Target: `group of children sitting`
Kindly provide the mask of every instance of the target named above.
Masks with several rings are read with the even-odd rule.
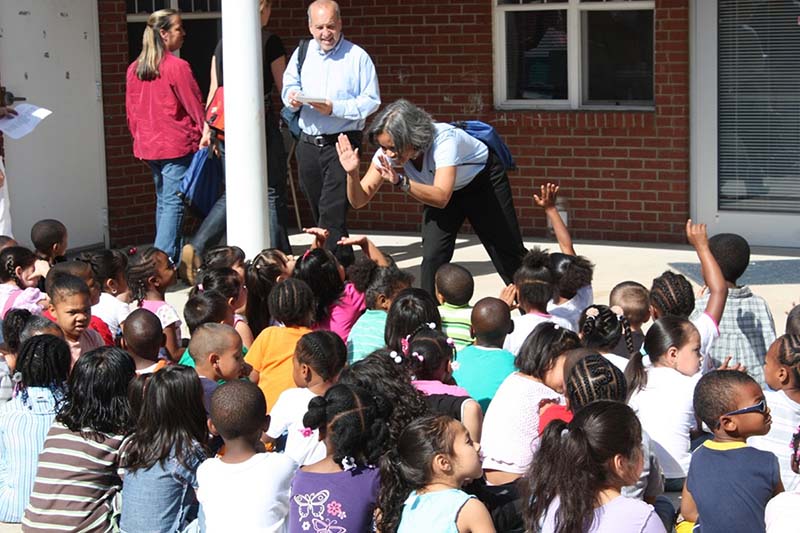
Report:
[[[414,279],[364,237],[348,237],[340,243],[359,246],[364,254],[346,270],[325,247],[326,230],[308,229],[315,242],[296,259],[271,248],[248,260],[235,245],[208,251],[181,316],[164,298],[178,279],[168,255],[157,249],[94,252],[66,261],[67,231],[58,221],[42,220],[32,231],[35,253],[6,238],[0,244],[0,303],[3,337],[0,391],[0,522],[21,522],[23,531],[120,531],[457,532],[528,531],[562,533],[585,532],[795,531],[800,507],[800,309],[790,311],[785,334],[778,339],[767,303],[736,283],[749,263],[749,248],[743,238],[729,234],[707,238],[705,226],[687,222],[687,238],[698,253],[705,282],[704,295],[696,299],[690,283],[680,274],[665,272],[648,288],[632,280],[617,284],[607,305],[594,302],[591,261],[576,254],[568,231],[554,206],[559,187],[548,183],[535,198],[553,226],[561,251],[531,250],[503,293],[474,300],[474,282],[467,268],[447,263],[437,272],[435,296],[411,286]],[[682,492],[679,510],[663,492]],[[188,346],[180,336],[181,317],[190,331]]]

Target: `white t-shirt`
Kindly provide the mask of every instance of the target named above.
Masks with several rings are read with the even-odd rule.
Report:
[[[624,373],[627,366],[630,360],[623,357],[613,353],[601,353],[601,355]]]
[[[453,190],[457,191],[468,185],[476,175],[482,171],[486,164],[488,157],[488,149],[486,145],[463,130],[446,123],[434,123],[436,131],[432,146],[429,150],[424,153],[422,170],[418,170],[410,161],[404,164],[403,170],[409,179],[424,184],[433,185],[436,168],[456,166],[456,176]],[[371,162],[377,167],[381,167],[379,156],[385,156],[383,149],[378,148]]]
[[[267,435],[275,440],[288,430],[284,454],[292,458],[298,465],[302,466],[316,463],[326,457],[327,451],[324,442],[320,442],[318,430],[312,430],[303,426],[303,418],[308,409],[308,404],[316,395],[307,388],[294,388],[283,391],[270,412],[271,420]]]
[[[796,492],[784,492],[774,497],[767,503],[765,513],[766,533],[797,533],[800,520],[800,493]]]
[[[693,397],[694,389],[700,375],[689,377],[669,367],[647,367],[647,383],[645,387],[635,392],[630,399],[629,405],[636,413],[644,430],[649,434],[656,455],[667,479],[683,478],[687,475],[691,458],[690,447],[690,433],[696,426],[695,414],[693,408]]]
[[[696,327],[699,333],[701,342],[700,347],[700,352],[703,357],[701,372],[703,374],[715,369],[710,350],[712,344],[719,336],[719,331],[718,326],[711,316],[704,312],[691,320],[692,324]]]
[[[781,477],[785,490],[792,491],[800,489],[800,476],[792,471],[790,462],[791,452],[789,445],[795,432],[800,424],[800,404],[792,400],[782,391],[765,390],[764,395],[772,417],[772,423],[769,433],[763,436],[753,436],[748,439],[748,444],[758,449],[771,452],[777,456],[779,462]]]
[[[93,316],[99,317],[109,328],[112,334],[115,338],[120,334],[121,324],[127,318],[131,310],[128,304],[120,300],[108,293],[102,292],[98,304],[94,305],[91,310]]]
[[[540,313],[531,312],[524,315],[517,316],[512,319],[514,324],[514,329],[512,333],[506,336],[503,348],[516,356],[527,338],[538,325],[545,322],[551,322],[566,329],[572,330],[568,321],[562,318]]]
[[[282,533],[288,530],[287,521],[289,510],[290,483],[298,466],[287,455],[272,453],[258,453],[248,460],[237,464],[227,464],[216,458],[208,459],[200,465],[197,471],[198,488],[196,494],[202,508],[208,533],[225,533],[233,531],[241,531],[265,533]]]
[[[591,285],[586,285],[579,289],[574,297],[566,302],[556,305],[552,299],[547,305],[547,312],[556,317],[562,318],[566,320],[570,323],[570,329],[575,332],[579,332],[579,325],[580,317],[585,309],[594,303],[593,290]]]

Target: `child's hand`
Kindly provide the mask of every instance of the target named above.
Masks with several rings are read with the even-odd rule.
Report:
[[[552,183],[547,183],[546,185],[542,185],[540,189],[541,192],[541,196],[534,194],[533,196],[535,205],[544,209],[555,208],[557,195],[559,190],[559,186]]]
[[[46,277],[51,267],[48,261],[37,259],[34,264],[34,276]]]
[[[499,298],[505,302],[509,307],[512,311],[519,307],[517,302],[518,292],[516,286],[512,283],[503,288],[500,294]]]
[[[686,232],[688,241],[696,250],[708,246],[708,241],[707,228],[706,224],[694,224],[691,219],[688,219],[686,225]]]
[[[368,244],[367,236],[350,236],[341,238],[337,243],[338,245],[343,246],[358,246],[364,249]]]
[[[739,362],[732,366],[731,367],[730,362],[733,356],[729,354],[724,361],[716,370],[727,370],[738,371],[742,372],[747,373],[747,368]]]
[[[303,228],[303,232],[310,235],[314,236],[315,238],[310,247],[311,249],[320,248],[324,247],[326,241],[329,235],[329,231],[325,229],[317,227],[312,227],[310,228]]]

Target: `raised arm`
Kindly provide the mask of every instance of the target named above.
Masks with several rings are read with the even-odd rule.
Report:
[[[556,201],[559,189],[559,186],[552,183],[548,183],[541,186],[540,191],[541,196],[534,194],[534,200],[535,204],[543,209],[547,218],[551,223],[562,253],[573,256],[577,255],[574,249],[570,233],[566,225],[563,221],[556,207]]]
[[[347,136],[340,133],[336,146],[337,151],[340,163],[347,174],[347,194],[348,200],[353,208],[359,209],[367,204],[372,198],[381,186],[383,179],[373,163],[371,164],[367,172],[363,178],[360,177],[359,170],[360,161],[358,148],[353,148]]]
[[[381,267],[388,267],[390,264],[388,259],[374,243],[365,236],[351,236],[340,239],[337,243],[342,246],[351,246],[355,245],[360,247],[365,255]]]
[[[701,264],[701,269],[704,281],[709,291],[709,297],[705,311],[718,325],[723,314],[728,292],[727,285],[720,268],[710,249],[708,241],[707,228],[705,224],[693,224],[690,218],[686,225],[687,239],[696,251]]]

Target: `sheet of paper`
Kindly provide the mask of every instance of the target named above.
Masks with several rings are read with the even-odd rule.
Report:
[[[299,95],[295,97],[296,100],[306,104],[317,103],[323,104],[326,102],[326,98],[313,97]]]
[[[32,104],[25,103],[17,105],[13,108],[17,113],[17,115],[8,115],[4,118],[0,118],[0,131],[4,134],[13,139],[19,139],[31,133],[41,121],[52,113],[50,110],[36,106]]]

